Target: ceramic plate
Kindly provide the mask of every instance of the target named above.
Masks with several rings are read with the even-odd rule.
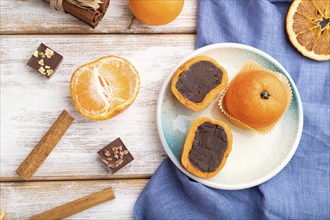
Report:
[[[301,137],[303,124],[303,113],[301,101],[298,91],[292,79],[287,71],[275,59],[263,52],[255,48],[246,45],[227,43],[209,45],[199,49],[184,58],[167,78],[164,83],[160,93],[157,109],[157,123],[159,135],[164,148],[169,157],[178,168],[189,177],[201,183],[210,187],[229,190],[249,188],[262,183],[270,179],[282,170],[292,157],[296,150]],[[204,110],[200,112],[194,112],[188,109],[178,102],[172,93],[170,87],[172,77],[177,68],[190,59],[199,55],[207,55],[218,61],[228,72],[229,80],[233,78],[240,69],[243,63],[248,60],[254,60],[266,68],[283,73],[289,80],[293,94],[293,98],[289,108],[278,123],[271,132],[265,135],[258,134],[252,131],[242,129],[229,122],[220,111],[217,104],[219,97]],[[180,160],[182,148],[187,134],[192,123],[195,119],[204,116],[226,122],[231,128],[233,135],[233,145],[232,150],[223,169],[215,177],[208,179],[199,178],[186,171],[181,164]]]

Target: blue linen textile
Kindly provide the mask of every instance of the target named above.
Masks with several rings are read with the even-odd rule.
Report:
[[[285,0],[200,0],[197,37],[197,48],[210,44],[222,42],[233,42],[245,44],[258,48],[274,57],[287,69],[297,86],[302,99],[304,111],[304,126],[301,141],[297,150],[291,161],[280,173],[270,180],[258,186],[244,190],[228,191],[209,188],[190,179],[177,169],[169,159],[165,160],[155,173],[137,200],[134,211],[136,219],[330,219],[330,206],[329,202],[330,192],[329,170],[330,156],[330,62],[319,62],[303,57],[289,42],[285,29],[285,19],[291,1]]]

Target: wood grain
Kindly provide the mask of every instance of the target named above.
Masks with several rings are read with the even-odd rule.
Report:
[[[1,37],[1,129],[1,153],[0,169],[2,181],[19,180],[15,170],[41,138],[64,108],[76,119],[53,151],[33,176],[32,180],[94,179],[139,178],[149,178],[166,156],[158,136],[156,124],[156,105],[160,88],[164,79],[175,67],[182,58],[194,50],[195,35],[96,35],[8,36]],[[141,86],[137,99],[127,110],[113,118],[105,121],[93,121],[82,117],[73,107],[69,90],[70,77],[76,68],[85,63],[106,55],[112,54],[126,58],[136,67],[140,74]],[[25,65],[33,50],[38,46],[41,41],[64,56],[62,64],[51,79],[46,79]],[[113,175],[109,175],[97,155],[97,151],[118,137],[121,138],[134,157],[136,159]]]
[[[197,4],[198,0],[185,0],[184,8],[179,16],[172,22],[166,25],[153,27],[144,24],[137,20],[135,22],[131,29],[127,28],[133,16],[128,4],[128,0],[111,0],[109,8],[104,18],[94,30],[82,22],[68,14],[64,14],[54,10],[49,7],[48,4],[40,0],[1,0],[0,9],[1,18],[0,23],[1,28],[0,31],[1,34],[43,34],[84,33],[196,33]]]
[[[0,0],[0,49],[1,106],[0,181],[22,181],[14,171],[46,132],[64,108],[76,119],[68,131],[29,182],[0,182],[0,199],[1,209],[6,209],[6,219],[27,219],[36,214],[112,186],[116,194],[116,199],[93,207],[70,217],[70,219],[133,219],[133,209],[138,196],[147,182],[149,178],[166,156],[158,137],[156,125],[156,107],[158,96],[163,80],[175,67],[180,59],[194,50],[197,16],[197,0],[186,0],[183,10],[176,20],[167,25],[154,27],[148,26],[136,20],[132,28],[127,28],[132,17],[127,0],[111,0],[109,9],[104,18],[96,29],[91,28],[72,16],[55,11],[41,0]],[[121,56],[132,62],[140,73],[141,87],[138,97],[130,108],[110,120],[99,122],[83,118],[73,107],[69,92],[69,84],[71,75],[76,68],[85,63],[107,55]],[[31,54],[42,41],[64,56],[63,62],[53,77],[49,80],[41,76],[25,65]],[[97,155],[97,151],[118,137],[120,137],[136,159],[114,175],[109,175]]]
[[[6,209],[6,219],[16,219],[14,220],[27,219],[36,214],[50,209],[57,206],[88,195],[106,188],[112,187],[116,195],[116,199],[106,202],[71,216],[69,219],[109,219],[133,219],[133,209],[136,201],[143,188],[146,184],[147,180],[110,180],[105,181],[74,181],[32,182],[8,183],[0,183],[1,201],[1,208]]]

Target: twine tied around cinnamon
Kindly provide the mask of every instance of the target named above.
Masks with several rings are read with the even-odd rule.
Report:
[[[63,0],[51,0],[49,1],[50,3],[50,7],[53,9],[55,9],[64,13],[65,12],[63,8]]]
[[[90,27],[95,28],[102,19],[104,16],[109,6],[110,2],[110,0],[42,0],[49,3],[50,7],[58,11],[65,13],[71,14],[71,15],[88,24]]]
[[[100,0],[45,0],[50,3],[50,7],[56,10],[60,11],[64,13],[65,11],[63,7],[63,1],[65,1],[69,3],[77,6],[83,9],[91,10],[95,11],[99,9],[100,5],[100,4],[104,3]]]

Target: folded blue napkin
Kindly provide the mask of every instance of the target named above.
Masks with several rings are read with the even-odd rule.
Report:
[[[222,42],[232,42],[246,44],[257,48],[269,54],[279,61],[290,74],[297,86],[303,103],[304,115],[304,125],[302,137],[297,151],[287,166],[277,175],[270,180],[258,186],[249,189],[232,191],[212,189],[190,179],[177,169],[169,159],[165,160],[155,173],[137,200],[134,211],[136,219],[330,219],[330,171],[330,71],[330,62],[317,62],[302,56],[292,45],[288,39],[285,28],[285,20],[288,9],[292,1],[284,0],[200,0],[197,39],[197,48],[210,44]]]

